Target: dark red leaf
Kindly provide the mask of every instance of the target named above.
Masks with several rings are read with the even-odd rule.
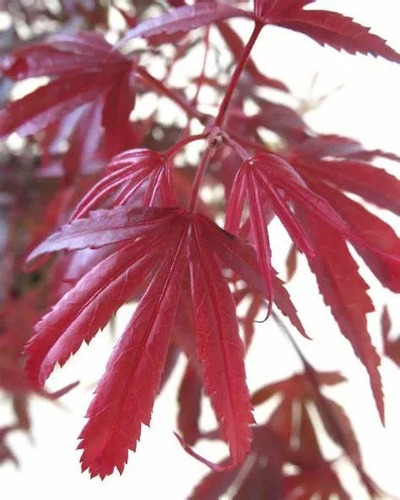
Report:
[[[306,143],[309,136],[309,130],[307,125],[300,115],[290,107],[282,104],[275,103],[259,96],[255,96],[254,100],[260,107],[262,111],[250,119],[252,123],[259,127],[268,129],[277,134],[290,144]]]
[[[101,119],[102,103],[98,98],[92,103],[84,107],[82,114],[75,126],[70,138],[70,145],[69,149],[63,158],[62,164],[67,182],[72,182],[75,177],[78,173],[86,173],[92,171],[96,171],[98,167],[102,162],[102,154],[103,152],[101,144],[102,135],[101,126]]]
[[[76,35],[60,35],[46,42],[30,44],[15,51],[2,60],[1,66],[2,72],[10,78],[16,80],[45,76],[70,76],[90,71],[99,71],[103,68],[104,64],[117,66],[126,60],[123,55],[113,49],[100,34],[93,32],[81,32]]]
[[[134,147],[137,138],[130,121],[130,114],[135,105],[136,93],[131,80],[131,74],[128,71],[115,82],[106,95],[105,100],[102,117],[102,123],[104,127],[107,140],[108,154],[113,155],[130,148]]]
[[[392,326],[391,318],[389,314],[389,312],[387,306],[384,306],[381,317],[381,329],[382,337],[385,341],[389,338],[389,334],[391,330]]]
[[[237,469],[232,469],[228,470],[224,470],[220,472],[211,472],[206,476],[202,480],[196,487],[190,496],[190,500],[218,500],[229,488],[234,481],[238,473]],[[225,460],[221,465],[223,466],[228,464],[228,460]]]
[[[388,334],[390,334],[392,327],[391,319],[388,310],[386,306],[385,306],[382,312],[381,321],[381,325],[383,342],[384,354],[388,357],[398,366],[400,366],[400,339],[397,334],[394,338]]]
[[[328,398],[324,397],[316,400],[316,405],[320,413],[325,428],[332,440],[344,449],[346,453],[357,466],[361,466],[362,460],[359,445],[351,422],[342,406]]]
[[[259,389],[252,394],[251,401],[254,406],[267,402],[271,397],[280,392],[284,393],[286,398],[291,398],[304,397],[312,399],[315,395],[315,392],[308,378],[301,374],[299,375],[295,375],[287,379],[272,383]],[[322,385],[335,385],[346,380],[344,377],[337,372],[321,372],[317,374],[317,382]]]

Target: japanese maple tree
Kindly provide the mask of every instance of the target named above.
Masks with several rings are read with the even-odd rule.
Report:
[[[87,421],[79,437],[82,469],[102,478],[126,466],[129,450],[135,451],[143,424],[150,425],[154,402],[181,358],[187,362],[178,394],[177,436],[184,450],[213,469],[193,491],[192,499],[216,499],[227,492],[235,499],[270,499],[351,498],[333,460],[325,455],[315,423],[318,418],[325,433],[348,458],[372,499],[383,493],[365,471],[357,438],[344,408],[325,394],[324,389],[346,380],[343,374],[315,369],[296,339],[311,338],[282,279],[282,270],[273,267],[274,242],[269,230],[271,221],[278,218],[293,243],[286,266],[290,277],[296,272],[296,253],[304,254],[324,300],[343,335],[366,370],[379,417],[385,422],[385,405],[379,368],[382,354],[400,364],[398,340],[391,338],[389,311],[382,313],[383,353],[377,351],[367,327],[367,314],[375,310],[364,277],[360,275],[358,255],[383,286],[394,292],[400,292],[400,238],[374,207],[400,214],[400,180],[372,162],[381,159],[399,161],[394,153],[365,149],[358,141],[339,135],[325,135],[311,129],[299,111],[287,105],[288,86],[260,70],[252,51],[265,27],[272,25],[305,35],[317,43],[353,54],[373,55],[399,64],[400,55],[375,33],[341,13],[317,9],[313,0],[183,1],[84,2],[71,0],[49,7],[47,2],[6,1],[0,4],[11,20],[2,40],[0,136],[4,138],[0,160],[3,209],[0,358],[0,386],[14,401],[16,425],[0,428],[0,460],[15,459],[4,438],[13,428],[29,429],[27,401],[31,392],[55,399],[74,387],[69,385],[52,395],[44,386],[56,365],[62,365],[85,343],[89,343],[126,302],[136,304],[132,317],[116,343],[86,415]],[[302,362],[303,372],[270,384],[268,367],[264,367],[266,384],[262,388],[247,387],[245,360],[259,322],[278,324]],[[199,439],[224,440],[230,454],[217,465],[193,450]],[[192,52],[196,49],[204,54],[186,88],[171,85],[171,71],[193,64]],[[203,398],[209,397],[219,428],[205,432],[199,423]],[[255,421],[252,408],[279,398],[266,421]],[[231,65],[221,63],[215,36],[231,56]],[[17,98],[17,90],[39,77],[37,88]],[[242,39],[240,19],[254,26],[248,40]],[[177,109],[178,120],[167,121],[161,110]],[[137,110],[143,101],[155,103],[147,114]],[[224,194],[206,198],[206,187]],[[264,130],[274,133],[275,141],[265,140]],[[205,88],[213,102],[201,102]],[[217,72],[210,69],[212,57],[217,60]],[[258,111],[248,113],[248,102]]]

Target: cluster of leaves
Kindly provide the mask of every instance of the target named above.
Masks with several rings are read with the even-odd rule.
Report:
[[[115,347],[87,414],[88,420],[81,434],[82,469],[103,477],[125,467],[129,450],[135,450],[144,423],[149,425],[154,401],[182,353],[188,362],[179,393],[181,443],[187,451],[216,470],[194,491],[194,498],[216,498],[233,485],[236,498],[311,498],[315,493],[350,498],[317,442],[310,405],[319,413],[328,434],[351,460],[372,497],[379,491],[364,471],[356,439],[343,409],[322,394],[320,387],[342,381],[337,373],[318,374],[303,358],[304,373],[261,389],[251,397],[246,384],[244,354],[254,335],[254,319],[267,308],[267,316],[281,314],[304,338],[308,336],[286,289],[272,265],[268,224],[277,216],[293,241],[293,253],[304,252],[323,297],[339,327],[367,371],[379,415],[384,421],[384,405],[379,368],[380,360],[367,329],[366,315],[374,309],[349,243],[384,286],[395,292],[400,291],[400,241],[391,227],[352,196],[400,214],[400,181],[371,162],[378,158],[398,160],[392,153],[365,149],[357,141],[337,135],[322,135],[310,129],[296,110],[262,96],[262,88],[282,95],[290,92],[285,84],[262,73],[250,54],[265,26],[274,25],[299,32],[319,43],[352,53],[370,54],[400,63],[400,55],[366,28],[339,13],[313,9],[313,0],[199,1],[187,6],[184,1],[135,2],[131,12],[116,2],[111,6],[77,0],[63,3],[53,12],[39,2],[34,11],[26,11],[25,2],[12,2],[14,41],[0,60],[5,107],[0,113],[0,135],[6,139],[1,166],[1,188],[5,201],[2,258],[5,270],[1,285],[3,324],[0,347],[11,359],[12,373],[0,357],[1,385],[19,401],[31,390],[44,394],[43,385],[57,363],[63,365],[84,342],[89,343],[124,303],[138,301],[137,308]],[[188,80],[185,90],[170,85],[171,69],[185,62],[193,50],[202,50],[205,58],[197,76]],[[230,457],[217,466],[190,449],[200,437],[221,438],[229,445]],[[210,398],[220,430],[205,436],[198,428],[202,394]],[[231,54],[235,70],[222,66],[213,74],[207,60],[220,49],[211,41],[216,31]],[[283,399],[266,423],[254,423],[252,407],[280,393]],[[28,43],[17,36],[33,19],[49,19],[54,35],[32,33]],[[9,92],[27,79],[45,77],[37,89],[15,100]],[[253,21],[254,29],[247,44],[229,22],[233,17]],[[209,204],[201,197],[204,187],[222,187],[225,195]],[[180,110],[176,120],[166,124],[161,97]],[[19,349],[34,331],[26,346],[26,378],[22,377]],[[243,341],[236,308],[244,299],[251,303],[242,319]],[[195,160],[185,153],[187,144],[202,144],[200,158]],[[395,342],[388,340],[388,318],[383,321],[389,356],[395,356]],[[110,29],[111,10],[125,27],[121,31]],[[204,88],[213,95],[214,103],[204,108],[201,98]],[[263,130],[273,131],[278,141],[272,145],[263,140]],[[162,65],[163,76],[152,76],[152,61]],[[154,106],[143,115],[139,109],[151,97]],[[245,109],[249,101],[260,111],[250,116]],[[284,464],[296,466],[296,474],[286,475]],[[24,257],[27,261],[28,278],[21,272]],[[29,421],[23,404],[22,425]],[[299,418],[292,423],[294,405]]]
[[[63,203],[64,195],[61,191],[61,179],[59,175],[42,176],[39,171],[41,164],[40,152],[36,145],[37,139],[30,135],[22,147],[15,148],[4,142],[0,145],[0,192],[1,199],[0,218],[1,236],[0,251],[1,273],[0,296],[0,389],[10,402],[14,413],[14,422],[0,422],[0,461],[11,460],[17,464],[17,458],[6,442],[7,435],[14,430],[30,431],[29,396],[33,394],[54,398],[64,393],[68,388],[55,394],[50,394],[33,386],[24,375],[23,346],[32,335],[33,329],[53,299],[46,268],[29,275],[23,272],[23,265],[28,247],[48,234],[49,229],[62,222],[63,218],[58,218],[64,209],[58,203]],[[55,32],[62,30],[74,32],[78,29],[92,30],[97,27],[106,28],[108,7],[98,2],[63,1],[59,10],[53,11],[45,1],[31,1],[5,0],[0,3],[3,24],[0,34],[0,52],[2,60],[12,51],[31,43],[39,42]],[[14,82],[4,72],[0,73],[0,100],[2,107],[10,100]]]

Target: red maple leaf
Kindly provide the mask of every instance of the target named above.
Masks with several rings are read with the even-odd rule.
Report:
[[[229,446],[230,456],[197,489],[194,496],[209,498],[224,494],[233,484],[236,498],[307,498],[312,496],[349,498],[334,471],[333,463],[324,457],[313,425],[311,407],[317,410],[325,431],[350,459],[372,495],[376,488],[363,471],[359,449],[350,422],[342,408],[321,393],[319,384],[331,385],[341,380],[337,373],[316,375],[294,343],[306,373],[262,388],[250,398],[245,381],[244,354],[253,337],[255,321],[275,305],[303,336],[307,336],[288,292],[272,265],[269,223],[277,215],[293,242],[288,268],[293,274],[297,249],[305,254],[323,297],[339,327],[366,368],[380,416],[385,414],[379,369],[380,359],[368,334],[366,316],[374,307],[349,245],[354,247],[385,287],[400,291],[400,243],[393,229],[368,208],[353,199],[351,194],[400,215],[400,181],[370,163],[377,157],[398,160],[396,156],[379,150],[367,151],[358,142],[336,135],[317,135],[295,109],[261,96],[264,86],[288,93],[288,87],[263,73],[251,55],[262,29],[270,24],[300,32],[320,44],[353,53],[369,54],[400,62],[400,55],[366,27],[339,13],[312,9],[313,0],[253,0],[254,10],[245,1],[170,1],[174,7],[153,18],[146,16],[157,3],[140,0],[125,12],[117,7],[128,29],[113,33],[120,42],[112,46],[101,33],[82,32],[24,44],[0,60],[8,104],[0,113],[0,137],[16,132],[25,138],[29,168],[21,168],[21,181],[11,160],[12,181],[1,168],[1,196],[10,214],[4,246],[3,314],[8,306],[15,317],[15,327],[7,317],[0,342],[2,387],[12,393],[18,427],[29,427],[25,394],[34,391],[49,396],[42,388],[57,363],[61,365],[110,321],[123,303],[139,303],[112,353],[87,414],[88,420],[81,434],[82,468],[102,477],[124,468],[130,450],[135,450],[144,424],[149,424],[155,398],[167,381],[181,352],[187,357],[187,366],[179,391],[178,427],[186,450],[201,438],[200,417],[203,393],[210,398],[219,426],[218,434]],[[62,252],[35,292],[44,292],[40,306],[28,309],[29,291],[20,275],[20,259],[31,250],[28,269],[42,264],[54,252]],[[132,114],[136,97],[152,97],[154,91],[179,106],[186,115],[186,122],[166,123],[155,105],[145,118]],[[79,13],[85,26],[107,29],[107,7],[87,8],[61,2],[59,12],[53,12],[54,25],[64,26],[71,13]],[[170,78],[192,49],[203,51],[201,72],[188,76],[189,86],[171,87]],[[19,100],[8,99],[7,79],[18,81],[45,76],[49,81]],[[281,397],[268,422],[253,427],[252,406],[274,396]],[[215,56],[216,71],[209,71],[210,55],[218,55],[212,39],[215,30],[230,51],[233,66]],[[228,22],[235,17],[251,21],[254,29],[246,44]],[[18,351],[35,322],[35,335],[26,343],[28,381],[21,374]],[[385,353],[397,361],[398,342],[390,339],[387,317],[383,328]],[[206,145],[196,169],[185,147],[201,140]],[[20,13],[26,24],[53,15],[49,8]],[[224,186],[225,196],[206,204],[203,188]],[[39,229],[27,215],[32,201],[46,193],[45,201],[31,204],[44,220]],[[0,429],[0,456],[13,457],[2,441],[8,430]],[[40,186],[40,196],[24,197],[31,181]],[[212,87],[210,102],[202,102],[203,86]],[[161,79],[152,75],[152,61],[159,63]],[[49,296],[54,305],[38,322]],[[247,311],[238,319],[237,306],[247,304]],[[273,134],[271,144],[264,142],[264,129]],[[288,478],[285,463],[298,467]],[[226,232],[216,224],[225,215]],[[48,232],[61,225],[61,229],[42,240]],[[244,345],[239,334],[239,323],[243,326]],[[205,127],[196,135],[191,135],[198,125]],[[248,113],[252,103],[258,111]]]
[[[1,63],[1,68],[4,74],[13,80],[21,80],[43,76],[48,76],[52,78],[50,82],[18,100],[9,104],[0,114],[0,137],[16,132],[23,136],[31,135],[60,120],[66,121],[73,112],[90,108],[100,104],[100,124],[104,127],[109,144],[113,144],[112,151],[117,152],[132,143],[134,136],[130,126],[129,117],[134,105],[135,97],[131,81],[135,73],[133,61],[118,52],[100,34],[89,32],[81,32],[73,36],[58,36],[50,41],[33,44],[18,50],[4,58]],[[99,125],[94,129],[98,133]]]
[[[330,386],[343,382],[344,378],[336,372],[314,373],[315,379],[311,383],[308,372],[266,386],[255,392],[252,397],[253,404],[258,405],[279,395],[279,402],[265,424],[257,425],[253,428],[253,441],[251,450],[245,462],[236,468],[220,472],[211,472],[197,485],[191,496],[195,500],[211,500],[219,498],[228,491],[232,494],[232,498],[243,500],[250,498],[275,498],[308,499],[315,495],[319,495],[324,498],[334,495],[343,500],[350,500],[349,495],[342,484],[334,469],[334,462],[326,459],[319,443],[314,423],[312,410],[316,409],[327,433],[349,457],[358,471],[362,480],[373,496],[379,491],[363,470],[360,453],[351,424],[340,405],[322,394],[319,386]],[[295,467],[295,473],[288,473],[284,466],[289,464]],[[204,437],[214,438],[218,437],[218,433],[213,432]],[[226,459],[220,463],[226,465]]]
[[[258,285],[258,269],[250,267],[248,260],[249,247],[222,230],[204,216],[191,214],[176,208],[139,208],[122,206],[113,209],[93,211],[89,219],[77,219],[49,237],[31,255],[31,260],[53,251],[112,246],[113,252],[85,275],[74,286],[36,326],[37,334],[28,343],[26,372],[31,381],[42,386],[56,364],[63,364],[84,342],[89,342],[99,329],[104,327],[114,312],[127,301],[144,281],[149,282],[137,309],[109,361],[106,372],[97,389],[95,398],[88,411],[89,421],[81,434],[83,453],[82,460],[83,468],[89,468],[92,475],[106,476],[116,467],[121,471],[127,459],[127,449],[135,449],[140,433],[140,423],[149,423],[152,407],[163,369],[179,299],[183,277],[189,272],[198,360],[202,366],[204,387],[212,402],[224,436],[230,447],[233,463],[242,462],[248,450],[250,439],[249,425],[252,420],[243,362],[243,346],[238,334],[238,325],[234,302],[220,264],[231,266],[231,261],[236,258],[235,272]]]
[[[284,0],[280,1],[268,0],[255,0],[254,4],[256,20],[266,25],[272,24],[299,32],[311,38],[321,45],[328,45],[338,50],[343,50],[352,54],[359,53],[383,57],[391,61],[400,62],[400,54],[388,46],[384,40],[378,36],[370,33],[369,29],[357,23],[352,19],[339,13],[325,10],[303,9],[307,5],[312,4],[316,0]]]

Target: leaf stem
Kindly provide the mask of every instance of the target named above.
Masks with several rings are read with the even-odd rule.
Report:
[[[251,52],[263,27],[262,23],[256,22],[253,31],[249,40],[245,47],[236,67],[233,73],[225,95],[220,105],[216,119],[211,127],[211,131],[208,140],[208,145],[199,164],[194,181],[192,194],[187,211],[192,212],[195,210],[198,196],[202,179],[205,172],[207,170],[208,164],[215,150],[219,143],[219,139],[223,140],[224,136],[221,129],[229,107],[233,95]]]
[[[199,111],[187,101],[177,93],[172,90],[166,86],[160,81],[154,77],[144,68],[140,66],[136,66],[136,71],[141,77],[165,96],[167,97],[181,107],[186,112],[189,117],[196,118],[203,124],[207,121],[208,117]]]
[[[172,147],[168,149],[165,153],[168,158],[170,158],[176,154],[183,148],[188,144],[199,140],[203,140],[207,138],[209,136],[209,132],[202,132],[204,133],[193,135],[191,135],[179,140]]]
[[[231,80],[225,94],[224,98],[219,108],[218,114],[215,121],[215,126],[220,127],[223,123],[225,117],[227,113],[233,95],[251,52],[254,46],[263,27],[263,24],[256,22],[251,37],[246,45],[238,63],[232,75]]]
[[[209,143],[202,157],[199,165],[197,169],[196,174],[193,185],[192,194],[188,207],[188,210],[191,214],[195,210],[201,183],[204,174],[206,170],[210,160],[213,155],[215,151],[214,147],[212,147]]]

